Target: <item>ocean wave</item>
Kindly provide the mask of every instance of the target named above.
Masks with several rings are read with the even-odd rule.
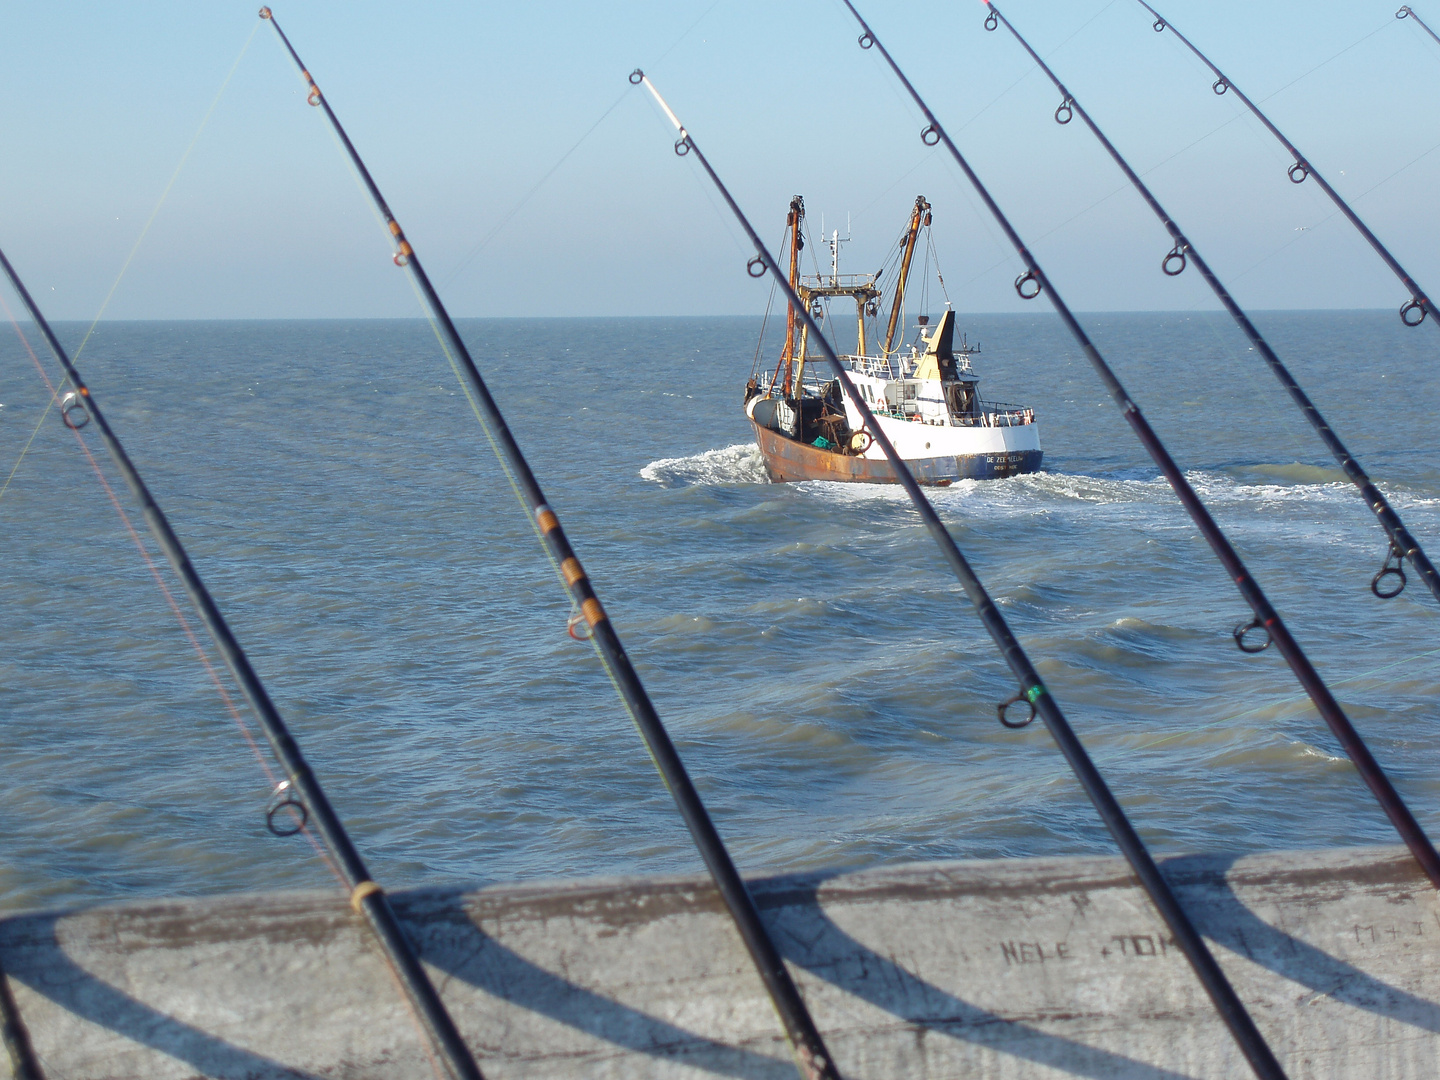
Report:
[[[769,484],[758,447],[752,443],[743,443],[684,457],[659,459],[650,463],[640,470],[641,477],[666,487],[683,487],[700,485],[751,484]]]
[[[1040,472],[996,480],[962,480],[943,488],[927,488],[927,494],[940,508],[981,509],[988,513],[1023,513],[1070,504],[1105,505],[1153,505],[1172,502],[1175,496],[1162,476],[1073,474],[1060,472]],[[1329,480],[1330,471],[1301,466],[1270,466],[1246,470],[1244,477],[1218,471],[1192,470],[1185,475],[1200,497],[1213,504],[1277,504],[1331,503],[1355,498],[1351,484]],[[882,498],[905,502],[906,496],[898,486],[854,484],[814,480],[805,485],[830,500],[848,501]],[[1425,501],[1398,496],[1396,504],[1422,505]],[[1301,477],[1319,478],[1321,482],[1305,482]]]
[[[927,488],[927,494],[938,504],[960,508],[972,503],[991,511],[1027,512],[1039,503],[1148,504],[1170,501],[1174,496],[1163,477],[1130,472],[1112,475],[1045,471],[996,480],[961,480],[945,488]],[[1217,470],[1191,470],[1185,475],[1202,499],[1219,504],[1329,503],[1354,497],[1352,487],[1340,471],[1298,463],[1264,463]],[[744,442],[683,457],[657,459],[639,470],[642,478],[667,487],[769,483],[758,446]],[[798,484],[833,501],[882,499],[906,502],[905,492],[896,485],[859,484],[830,481],[808,481]],[[1400,506],[1427,507],[1434,501],[1399,491],[1392,493],[1381,485],[1393,502]]]

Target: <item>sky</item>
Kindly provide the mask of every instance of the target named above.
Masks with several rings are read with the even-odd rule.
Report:
[[[920,192],[934,205],[934,240],[949,297],[962,312],[1031,311],[1010,285],[1022,267],[952,161],[918,140],[923,121],[874,52],[857,48],[858,28],[839,0],[639,0],[618,4],[274,0],[274,12],[346,127],[455,316],[759,315],[770,290],[744,273],[750,251],[693,160],[676,157],[668,122],[627,73],[644,67],[767,239],[778,244],[790,196],[804,194],[813,229],[851,226],[841,270],[876,270]],[[256,4],[155,0],[142,5],[50,0],[0,6],[0,92],[8,105],[0,178],[0,243],[52,319],[418,317],[422,310],[344,157]],[[1133,0],[1005,0],[1003,9],[1127,157],[1242,304],[1250,309],[1398,307],[1407,294],[1314,185],[1289,183],[1287,155],[1232,95],[1214,95],[1211,74]],[[1078,310],[1184,310],[1216,307],[1197,274],[1161,275],[1169,239],[1081,123],[1054,123],[1058,94],[1005,30],[987,34],[977,0],[873,0],[857,4],[949,131],[1068,302]],[[1440,232],[1433,194],[1440,185],[1440,47],[1388,0],[1165,0],[1155,5],[1259,104],[1341,192],[1423,286],[1440,293]]]

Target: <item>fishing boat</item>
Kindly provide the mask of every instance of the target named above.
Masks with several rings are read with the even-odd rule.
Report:
[[[892,253],[897,266],[887,312],[881,280],[885,273],[852,275],[839,273],[840,236],[837,229],[827,240],[831,257],[830,273],[800,274],[800,254],[805,245],[803,196],[791,199],[786,231],[790,285],[822,328],[831,320],[830,302],[847,299],[855,304],[856,349],[839,358],[874,419],[920,483],[942,487],[960,479],[994,479],[1038,471],[1043,453],[1033,408],[982,400],[972,358],[981,350],[956,333],[956,313],[949,302],[933,327],[928,314],[917,315],[911,341],[896,340],[903,326],[907,285],[921,232],[932,225],[932,207],[923,195],[917,197],[906,228]],[[809,327],[789,308],[785,342],[775,369],[752,370],[743,401],[769,476],[775,482],[814,480],[895,483],[895,476],[858,405],[846,395],[838,378],[825,378],[824,358],[809,355]],[[927,233],[927,252],[934,252]]]
[[[1022,700],[1036,706],[1129,859],[1056,858],[831,869],[741,883],[589,581],[421,265],[327,103],[326,113],[397,240],[396,260],[418,278],[512,479],[577,608],[569,634],[593,639],[673,792],[713,875],[439,888],[386,895],[365,869],[249,664],[62,346],[3,255],[2,264],[76,389],[58,400],[66,427],[97,426],[289,774],[264,817],[275,835],[293,835],[312,816],[346,886],[345,895],[291,894],[156,900],[0,918],[0,1022],[16,1079],[139,1080],[437,1075],[507,1077],[781,1077],[1036,1076],[1175,1078],[1256,1075],[1324,1078],[1436,1076],[1440,1053],[1440,902],[1424,859],[1402,848],[1171,857],[1146,880],[1138,838],[995,608],[975,602],[1027,691],[998,706],[999,722]],[[950,482],[925,471],[933,428],[1034,428],[1033,413],[1016,423],[956,423],[988,415],[950,306],[933,329],[921,318],[909,350],[891,348],[905,291],[901,273],[880,357],[867,354],[865,317],[878,318],[879,277],[841,282],[835,233],[829,281],[818,277],[801,301],[854,296],[861,338],[845,363],[869,409],[844,401],[840,383],[807,382],[804,334],[795,348],[793,311],[781,372],[746,389],[748,416],[769,400],[787,441],[838,458],[869,460],[866,423],[920,433],[927,453],[907,460],[924,481]],[[1232,1000],[1203,983],[1204,934],[1236,981]],[[985,591],[932,510],[961,582],[974,599]],[[1220,1031],[1252,1012],[1265,1028],[1248,1043]],[[905,273],[929,205],[918,199],[903,259]],[[804,207],[792,204],[792,285]],[[1245,630],[1284,626],[1259,616],[1233,634],[1244,652]]]

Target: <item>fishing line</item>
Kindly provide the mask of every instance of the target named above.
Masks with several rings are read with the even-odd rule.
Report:
[[[1032,74],[1033,68],[1026,71],[1000,93],[963,123],[956,129],[957,133],[965,130],[974,123],[993,106],[1009,94]],[[1093,22],[1112,7],[1119,0],[1110,0],[1046,55],[1051,57]],[[909,103],[897,93],[897,97],[908,108]]]
[[[1393,20],[1388,20],[1374,30],[1337,52],[1327,59],[1314,66],[1299,76],[1260,99],[1261,104],[1267,102],[1285,90],[1294,85],[1377,34],[1387,29],[1393,25]]]
[[[1236,111],[1234,115],[1227,120],[1163,158],[1140,171],[1139,175],[1146,178],[1162,167],[1220,132],[1245,116],[1245,111],[1241,109]],[[1130,185],[1126,183],[1118,186],[1073,215],[1045,232],[1036,235],[1032,243],[1038,243],[1061,231],[1117,195],[1128,189]],[[1309,76],[1319,69],[1376,34],[1386,27],[1382,27],[1359,39],[1335,54],[1327,60],[1313,67],[1303,74],[1260,100],[1263,103],[1268,101],[1277,94]],[[963,282],[961,287],[970,285],[986,277],[999,268],[1012,261],[1013,256],[1007,255]],[[1387,178],[1360,195],[1355,197],[1357,201],[1373,190],[1420,160],[1436,149],[1440,149],[1440,143],[1397,171]],[[1006,95],[1012,89],[1030,75],[1031,71],[1027,71],[1026,75],[1017,80],[1010,87],[981,110],[982,113]],[[935,151],[931,150],[922,157],[905,175],[909,175],[934,156]],[[970,126],[981,115],[978,113],[955,130],[957,134]],[[1260,261],[1262,262],[1300,239],[1300,237],[1296,237]],[[1053,56],[1071,38],[1067,38],[1061,45],[1049,51],[1046,55],[1047,59]],[[1258,267],[1261,263],[1257,263],[1236,275],[1236,279]],[[898,185],[902,181],[897,181],[883,192],[881,197]],[[996,243],[996,239],[991,233],[990,238],[998,249],[1003,245]],[[903,103],[908,110],[910,105],[909,101],[902,98]],[[1113,4],[1114,0],[1095,16],[1096,17]],[[865,208],[869,209],[880,199],[878,198]],[[984,221],[984,215],[978,215],[984,223],[988,226],[988,221]],[[972,203],[972,209],[976,209]],[[1339,213],[1338,209],[1333,213]],[[1076,35],[1072,34],[1071,39]]]
[[[530,200],[551,177],[622,102],[629,93],[627,88],[534,185],[503,217],[467,255],[439,283],[439,288],[444,288],[452,283],[468,265],[478,255]],[[657,64],[677,48],[723,0],[716,0],[678,37],[656,59]]]
[[[277,783],[272,769],[265,759],[249,726],[244,720],[185,616],[152,559],[150,554],[77,427],[72,427],[72,432],[98,480],[141,556],[148,570],[265,776],[271,792],[270,803],[266,813],[266,824],[272,833],[282,837],[298,833],[304,836],[314,852],[341,885],[346,886],[345,879],[335,862],[315,838],[302,805],[294,800],[289,782]],[[57,392],[4,298],[0,294],[0,303],[51,395],[51,402],[55,402]],[[274,815],[283,810],[294,824],[293,828],[274,825]],[[421,1043],[438,1077],[438,1064],[424,1039]],[[403,994],[404,987],[395,971],[387,965],[387,969]]]
[[[1033,69],[1027,69],[1024,73],[957,128],[957,133],[967,129],[992,107],[1006,97],[1033,73]],[[909,169],[891,184],[855,216],[862,216],[877,203],[903,182],[907,178],[936,155],[933,149],[926,153]],[[1046,56],[1052,56],[1057,53],[1075,37],[1119,1],[1110,0],[1049,52]],[[884,84],[889,86],[902,106],[908,109],[910,103],[895,90],[887,79]],[[1008,255],[1001,263],[996,263],[997,267],[1010,259]],[[981,274],[966,284],[977,280]],[[976,217],[983,221],[983,214]],[[996,240],[991,236],[992,244]],[[996,243],[997,249],[1002,246]]]
[[[922,154],[915,164],[899,177],[866,205],[861,211],[856,212],[854,216],[859,216],[863,218],[865,214],[898,187],[911,175],[935,156],[935,152],[931,150]]]
[[[79,422],[77,427],[67,418],[65,426],[70,427],[94,474],[140,555],[147,569],[239,731],[252,752],[265,776],[272,799],[278,791],[283,794],[284,786],[277,782],[273,771],[261,752],[253,733],[241,714],[181,608],[178,604],[142,539],[80,432],[88,421]],[[4,296],[0,293],[0,305],[50,394],[51,405],[60,400],[59,390],[50,379]],[[298,825],[297,831],[303,832],[322,860],[343,885],[344,881],[334,863],[312,836],[304,819],[292,814]]]
[[[657,57],[655,63],[659,64],[693,32],[723,0],[715,0],[710,5],[668,48]]]
[[[819,1032],[755,905],[595,591],[541,487],[420,260],[328,101],[267,7],[259,15],[269,21],[309,88],[308,103],[321,108],[336,137],[341,141],[377,212],[383,216],[394,245],[394,264],[409,269],[412,287],[421,292],[448,360],[457,373],[491,446],[500,457],[553,564],[557,564],[568,594],[581,616],[567,628],[573,637],[583,628],[638,730],[656,768],[671,793],[778,1014],[804,1080],[840,1080]]]
[[[1032,243],[1038,243],[1059,232],[1111,199],[1129,188],[1129,184],[1121,184],[1070,217],[1045,232],[1038,234]],[[1244,116],[1244,112],[1238,112],[1231,119],[1173,153],[1141,172],[1141,176],[1148,176],[1163,166]],[[1011,260],[1012,256],[1008,255],[962,284],[969,285],[980,279]]]
[[[147,523],[210,634],[215,645],[251,707],[290,786],[280,806],[272,805],[267,820],[282,806],[293,807],[314,825],[342,874],[354,911],[365,918],[428,1034],[441,1049],[456,1080],[480,1080],[480,1074],[407,938],[382,888],[373,879],[279,713],[183,547],[57,336],[6,256],[0,250],[0,265],[74,387],[60,407],[71,428],[93,423],[135,498],[140,502]]]
[[[1260,99],[1261,104],[1268,102],[1282,92],[1307,78],[1345,53],[1387,28],[1388,22],[1375,30],[1363,36],[1330,57]],[[1232,117],[1180,149],[1141,171],[1140,175],[1147,176],[1166,163],[1221,131],[1246,115],[1245,111],[1241,109],[1236,111]],[[1053,56],[1055,49],[1045,55],[1047,59]],[[1117,191],[1124,190],[1126,185],[1122,185]]]
[[[1084,122],[1168,232],[1175,245],[1161,261],[1162,272],[1174,278],[1192,264],[1289,395],[1374,514],[1389,542],[1383,565],[1372,580],[1370,589],[1377,598],[1388,599],[1399,595],[1406,583],[1402,560],[1407,558],[1434,598],[1440,603],[1440,575],[1408,528],[1251,321],[1187,237],[1075,97],[994,3],[987,1],[988,15],[985,26],[1002,23],[1059,91],[1062,101],[1055,114],[1056,121],[1066,125],[1074,115]]]
[[[189,158],[251,44],[258,29],[258,24],[249,34],[173,172],[129,253],[84,337],[72,356],[73,362],[78,360],[115,293]]]
[[[1015,281],[1015,289],[1024,298],[1034,298],[1044,291],[1117,405],[1254,614],[1250,622],[1237,625],[1232,635],[1241,651],[1257,653],[1275,644],[1390,820],[1432,884],[1440,889],[1440,856],[1329,689],[1136,404],[1060,296],[1008,219],[888,51],[882,46],[849,0],[843,0],[863,30],[860,47],[877,49],[929,121],[920,138],[928,144],[943,143],[1028,267]]]
[[[1340,214],[1339,209],[1335,209],[1313,225],[1304,227],[1303,231],[1238,274],[1231,280],[1236,280],[1244,276],[1303,238],[1305,233],[1315,231]],[[1437,143],[1375,184],[1353,197],[1353,201],[1359,202],[1372,193],[1440,148],[1440,143]]]
[[[1385,246],[1298,149],[1243,92],[1188,39],[1158,13],[1146,0],[1136,0],[1156,18],[1152,29],[1162,33],[1167,29],[1195,55],[1217,77],[1212,87],[1217,96],[1231,91],[1287,150],[1295,160],[1286,172],[1293,184],[1299,184],[1312,177],[1337,208],[1360,233],[1411,294],[1411,299],[1402,304],[1399,310],[1400,317],[1407,326],[1417,326],[1435,312],[1432,302]],[[1431,320],[1440,328],[1440,318]]]
[[[0,487],[0,500],[4,496],[43,425],[55,400],[53,395],[46,404],[37,423],[6,479],[4,485]]]
[[[250,33],[205,114],[129,253],[84,337],[74,354],[74,360],[78,360],[142,243],[194,148],[258,30],[258,25]],[[34,430],[25,445],[0,490],[0,500],[4,496],[21,464],[28,453],[55,400],[53,396],[43,410]]]
[[[448,286],[515,216],[603,122],[630,94],[626,89],[582,135],[501,219],[440,283],[441,288]]]
[[[971,197],[971,193],[962,186],[957,185],[957,189],[971,211],[975,222],[984,233],[987,240],[994,249],[1003,252],[1005,246],[995,234],[993,225],[988,215],[981,213]],[[881,78],[882,84],[890,90],[903,110],[911,112],[913,104],[890,79],[882,74]],[[1001,259],[994,264],[990,268],[971,278],[968,284],[986,275],[998,267],[1012,261],[1013,255],[1002,255]],[[1027,70],[1014,85],[1033,74],[1033,68]],[[878,57],[872,57],[872,61],[879,71],[883,66]],[[926,142],[925,145],[933,150],[933,144]]]
[[[563,581],[564,576],[530,513],[519,484],[482,414],[480,405],[473,395],[435,317],[414,279],[407,277],[419,307],[435,337],[471,408],[479,421],[503,474],[541,547],[545,552],[557,577]],[[325,123],[324,127],[339,152],[348,172],[382,232],[390,239],[390,231],[380,210],[371,198],[365,180],[333,125]],[[286,49],[287,42],[277,37],[277,46],[288,59],[294,54]],[[308,73],[302,68],[299,73],[302,83],[309,87]]]
[[[845,393],[862,417],[864,427],[881,448],[894,473],[948,563],[1019,683],[1019,693],[998,707],[1000,722],[1008,727],[1023,727],[1039,716],[1069,764],[1210,997],[1216,1009],[1260,1078],[1284,1078],[1284,1073],[1230,983],[1174,895],[1137,833],[985,588],[857,389],[846,369],[759,236],[693,138],[644,73],[637,68],[629,80],[645,86],[680,135],[675,153],[694,156],[747,234],[756,253],[747,264],[747,272],[768,271],[779,284],[798,319],[803,319]],[[862,20],[861,46],[884,49]],[[1007,720],[1007,708],[1028,705],[1029,717],[1017,721]]]
[[[1139,172],[1140,177],[1148,177],[1157,170],[1220,132],[1245,116],[1245,112],[1242,108],[1227,120],[1168,155]],[[1037,235],[1031,243],[1038,243],[1053,235],[1087,214],[1118,194],[1128,189],[1129,183],[1118,186],[1071,217],[1043,233]],[[1264,104],[1281,92],[1308,77],[1337,58],[1386,28],[1386,24],[1364,36],[1324,61],[1259,100]],[[962,285],[969,285],[980,280],[1011,260],[1009,255],[967,280]],[[1362,194],[1355,197],[1356,201],[1407,168],[1416,163],[1435,149],[1440,149],[1440,143],[1417,158]],[[1301,238],[1297,236],[1265,258],[1267,259]],[[1239,273],[1231,280],[1235,280],[1261,265],[1257,263],[1246,270]],[[956,129],[956,135],[970,125],[971,120]],[[1058,47],[1045,54],[1048,60],[1058,51]],[[933,155],[933,152],[920,162]],[[1331,216],[1340,211],[1336,210]]]

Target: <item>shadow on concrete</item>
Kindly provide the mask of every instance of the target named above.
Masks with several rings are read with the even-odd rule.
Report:
[[[581,987],[505,948],[472,922],[460,891],[450,896],[427,890],[423,897],[424,917],[417,920],[408,910],[403,892],[390,897],[426,963],[477,989],[625,1050],[742,1080],[794,1080],[795,1068],[785,1047],[784,1058],[775,1058],[700,1035]],[[493,1047],[498,1057],[524,1058],[528,1051],[543,1057],[543,1047]],[[777,1023],[776,1038],[784,1036]]]
[[[962,1042],[988,1047],[1001,1054],[1095,1080],[1187,1080],[1186,1075],[1037,1029],[969,1003],[906,970],[891,959],[873,951],[840,928],[827,916],[817,893],[832,874],[785,881],[784,899],[774,907],[794,907],[797,899],[815,923],[809,928],[818,931],[802,942],[769,915],[772,936],[788,961],[914,1026],[921,1033],[929,1032]],[[854,973],[855,978],[837,974],[837,970]],[[768,905],[757,895],[764,915]]]
[[[201,1075],[219,1080],[324,1080],[317,1075],[291,1068],[277,1061],[233,1045],[144,1004],[75,964],[66,954],[54,929],[60,914],[24,918],[25,942],[7,948],[5,971],[12,978],[76,1016],[191,1066]]]
[[[1316,993],[1387,1019],[1440,1034],[1440,1005],[1392,986],[1353,966],[1264,922],[1249,909],[1234,892],[1226,875],[1239,856],[1207,856],[1166,857],[1159,866],[1204,936],[1276,974]],[[1205,889],[1204,903],[1197,903],[1184,894],[1199,889]],[[1428,889],[1417,871],[1417,891]]]
[[[425,897],[426,918],[418,924],[409,921],[412,940],[420,941],[425,961],[473,987],[625,1049],[677,1062],[715,1074],[755,1080],[794,1080],[795,1065],[700,1036],[575,985],[504,948],[472,923],[458,894],[440,906],[433,891]],[[800,895],[817,933],[801,946],[768,919],[778,946],[787,959],[915,1028],[917,1047],[922,1048],[926,1032],[992,1048],[1000,1053],[1097,1080],[1188,1080],[1186,1075],[1047,1033],[972,1005],[919,978],[849,936],[826,917],[816,895],[825,878],[783,878],[787,908]],[[836,960],[856,978],[835,978]],[[405,919],[404,895],[391,897]],[[523,1055],[523,1048],[513,1047],[502,1053]],[[825,1035],[825,1017],[815,1019]]]
[[[828,917],[819,892],[835,874],[776,878],[753,883],[757,902],[786,960],[889,1015],[915,1033],[915,1053],[923,1057],[930,1036],[986,1048],[1005,1056],[1095,1080],[1187,1080],[1184,1074],[1046,1032],[979,1007],[923,979],[852,937]],[[783,1049],[775,1056],[721,1042],[610,999],[539,966],[499,944],[472,922],[461,891],[430,890],[393,898],[427,962],[454,979],[625,1051],[719,1075],[754,1080],[791,1080],[795,1069]],[[76,1016],[178,1060],[217,1080],[320,1080],[168,1016],[91,974],[70,960],[59,943],[55,915],[25,918],[23,944],[14,941],[5,952],[10,976]],[[1224,876],[1234,860],[1207,856],[1164,860],[1161,867],[1208,938],[1301,987],[1394,1021],[1440,1034],[1440,1005],[1399,989],[1262,921],[1243,904]],[[545,1047],[502,1046],[483,1048],[485,1055],[516,1060],[545,1056]],[[815,1017],[824,1033],[826,1017]]]

